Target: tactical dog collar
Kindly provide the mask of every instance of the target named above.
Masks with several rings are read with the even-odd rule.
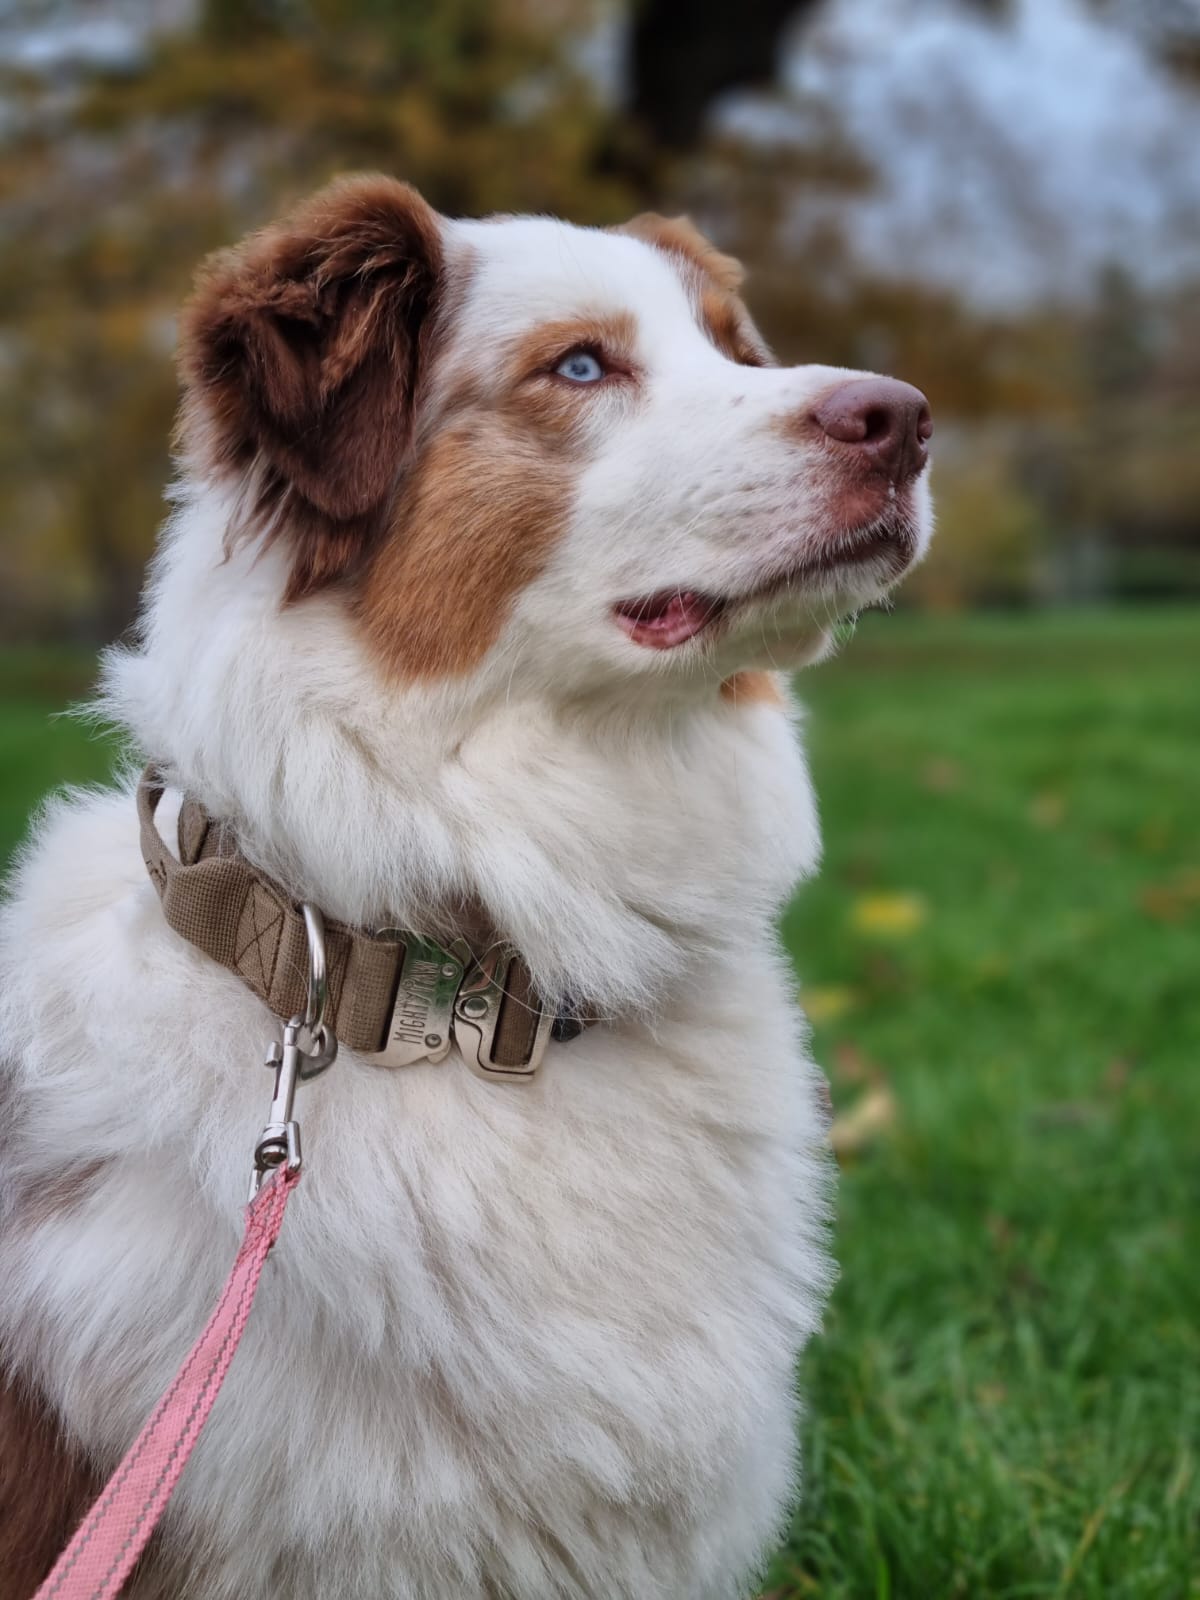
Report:
[[[551,1038],[567,1041],[581,1033],[585,1021],[548,1010],[535,988],[528,966],[517,952],[495,942],[480,955],[460,936],[446,946],[413,931],[388,928],[369,932],[331,920],[324,925],[328,968],[328,1023],[344,1045],[383,1067],[444,1060],[455,1043],[472,1069],[486,1078],[512,1081],[532,1078]],[[145,770],[137,792],[143,858],[171,929],[239,978],[282,1020],[305,1012],[310,947],[302,910],[283,888],[252,865],[241,852],[230,827],[210,818],[200,803],[186,796],[178,819],[178,857],[164,844],[154,817],[165,786],[153,767]]]

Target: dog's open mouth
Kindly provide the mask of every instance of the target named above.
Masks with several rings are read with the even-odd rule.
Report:
[[[631,600],[619,602],[613,608],[615,618],[636,644],[662,650],[674,648],[701,633],[723,613],[727,603],[719,598],[692,590],[674,588]]]
[[[859,566],[875,561],[887,566],[889,581],[898,577],[913,559],[915,544],[911,528],[903,519],[880,520],[840,546],[795,564],[743,594],[723,597],[684,587],[668,588],[616,603],[611,610],[616,621],[636,645],[661,650],[671,650],[704,633],[735,607],[767,600],[812,581],[833,576],[841,569]]]

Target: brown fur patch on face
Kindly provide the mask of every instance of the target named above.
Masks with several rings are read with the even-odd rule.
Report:
[[[628,404],[637,397],[637,320],[629,313],[583,315],[544,323],[513,339],[495,364],[445,373],[430,434],[409,471],[387,539],[380,542],[358,588],[358,610],[373,646],[392,675],[410,680],[463,674],[478,665],[498,638],[517,595],[540,575],[567,522],[576,475],[586,454],[589,423],[610,412],[611,401]],[[579,348],[597,356],[606,376],[592,383],[575,382],[553,371],[565,355]]]
[[[411,471],[389,539],[380,545],[360,588],[359,610],[370,641],[390,674],[409,679],[459,675],[479,664],[499,635],[517,594],[539,576],[565,525],[576,468],[555,434],[547,439],[518,418],[497,412],[471,416],[439,433]]]
[[[515,418],[522,417],[533,427],[567,438],[576,438],[584,428],[603,390],[622,385],[626,394],[637,384],[636,320],[629,312],[559,320],[541,325],[514,342],[508,354],[509,396],[505,409]],[[567,354],[579,349],[593,355],[605,370],[605,377],[593,383],[580,383],[557,374],[554,369]]]
[[[443,273],[441,229],[436,214],[411,187],[383,176],[342,179],[308,200],[292,216],[211,259],[202,270],[181,324],[180,369],[187,389],[178,431],[184,451],[213,474],[248,480],[247,527],[292,540],[294,560],[287,599],[299,599],[349,572],[382,524],[410,446],[416,393],[437,306]]]
[[[524,411],[533,421],[541,415],[560,431],[565,421],[586,417],[586,403],[595,398],[596,385],[581,384],[557,375],[553,369],[567,354],[579,348],[595,355],[606,369],[606,381],[637,378],[638,370],[636,355],[637,323],[632,313],[611,313],[566,318],[540,324],[516,337],[500,352],[501,372],[498,382],[492,373],[492,367],[468,364],[445,376],[436,408],[441,415],[460,413],[476,408]]]
[[[636,356],[637,322],[632,313],[622,312],[562,319],[542,324],[523,335],[511,347],[510,362],[513,383],[540,373],[552,374],[554,366],[570,352],[580,349],[593,353],[609,371],[616,375],[632,376],[637,370]],[[589,387],[563,378],[562,383],[577,390]]]
[[[725,679],[720,686],[721,698],[734,705],[763,704],[781,709],[786,706],[786,700],[776,675],[767,671],[742,670]]]
[[[739,294],[745,275],[741,263],[714,247],[686,216],[667,218],[655,213],[642,213],[616,229],[663,251],[673,259],[696,303],[698,319],[709,339],[727,358],[741,365],[760,367],[772,364],[771,353],[758,333]]]

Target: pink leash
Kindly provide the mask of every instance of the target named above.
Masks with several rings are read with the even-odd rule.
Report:
[[[246,1327],[266,1258],[279,1234],[288,1198],[299,1177],[299,1165],[277,1166],[246,1209],[244,1239],[215,1310],[165,1394],[33,1600],[114,1600],[144,1549],[161,1516],[206,1423]]]

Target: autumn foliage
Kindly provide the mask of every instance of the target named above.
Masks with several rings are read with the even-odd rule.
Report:
[[[969,298],[865,271],[851,260],[835,221],[799,249],[788,239],[787,208],[811,195],[826,204],[873,181],[869,166],[831,130],[785,152],[702,133],[687,150],[664,150],[584,66],[594,15],[586,0],[452,0],[434,7],[325,0],[207,0],[189,26],[148,38],[128,59],[5,71],[0,161],[5,197],[0,252],[0,527],[0,621],[11,635],[109,636],[129,622],[169,478],[175,318],[198,262],[339,171],[376,168],[407,178],[444,212],[546,211],[608,224],[645,207],[688,211],[750,267],[749,298],[781,356],[892,371],[926,388],[936,412],[941,537],[910,593],[942,606],[1095,593],[1200,591],[1200,465],[1188,442],[1200,420],[1200,292],[1181,290],[1150,303],[1117,272],[1074,305],[1003,318],[971,310]]]

